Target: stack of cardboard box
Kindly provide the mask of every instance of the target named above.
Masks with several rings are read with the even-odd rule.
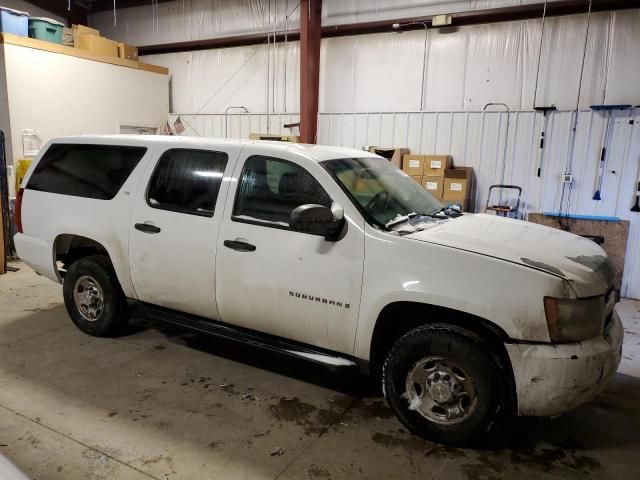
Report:
[[[402,165],[403,170],[427,190],[435,197],[439,199],[442,198],[446,170],[452,167],[452,157],[449,155],[404,155]]]
[[[138,53],[137,48],[126,44],[117,42],[101,36],[99,30],[80,25],[73,25],[72,33],[73,37],[73,47],[101,55],[121,58],[138,61]]]
[[[404,154],[402,161],[402,169],[436,198],[445,204],[459,205],[463,211],[468,211],[473,183],[473,167],[454,167],[451,155],[416,155]]]

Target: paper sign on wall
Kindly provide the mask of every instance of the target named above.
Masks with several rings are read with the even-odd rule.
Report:
[[[442,168],[442,161],[438,160],[431,160],[430,164],[430,168],[434,169],[438,169]]]
[[[23,150],[23,157],[35,157],[39,152],[41,148],[41,140],[39,136],[35,130],[29,129],[25,129],[22,134]]]
[[[450,183],[450,191],[461,191],[463,190],[462,185],[462,183]]]

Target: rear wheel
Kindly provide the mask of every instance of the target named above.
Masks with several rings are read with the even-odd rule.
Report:
[[[111,336],[120,332],[127,325],[127,303],[112,265],[107,256],[95,255],[78,259],[70,266],[64,278],[63,287],[63,292],[66,308],[74,324],[83,332],[93,336]]]
[[[473,333],[459,327],[439,324],[421,326],[407,333],[393,346],[384,364],[382,375],[384,395],[401,422],[412,432],[430,440],[452,445],[468,445],[476,442],[497,426],[506,409],[507,385],[504,366],[489,344]]]

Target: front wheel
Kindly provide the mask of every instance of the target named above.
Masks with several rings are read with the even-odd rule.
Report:
[[[507,387],[505,368],[489,344],[473,333],[455,326],[438,324],[421,326],[409,332],[397,341],[388,355],[383,367],[382,378],[385,397],[401,422],[412,432],[430,440],[456,446],[473,444],[495,427],[506,410]]]
[[[64,277],[63,292],[66,309],[75,325],[82,331],[87,334],[100,337],[111,336],[120,332],[127,323],[127,303],[112,265],[107,256],[95,255],[82,258],[72,264]]]

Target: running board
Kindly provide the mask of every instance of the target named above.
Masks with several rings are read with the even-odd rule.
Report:
[[[133,306],[133,315],[138,318],[165,323],[236,342],[249,345],[288,356],[303,359],[336,370],[357,370],[366,374],[368,367],[368,362],[351,357],[341,355],[327,350],[319,349],[309,345],[239,327],[232,326],[224,323],[152,305],[135,302]]]

